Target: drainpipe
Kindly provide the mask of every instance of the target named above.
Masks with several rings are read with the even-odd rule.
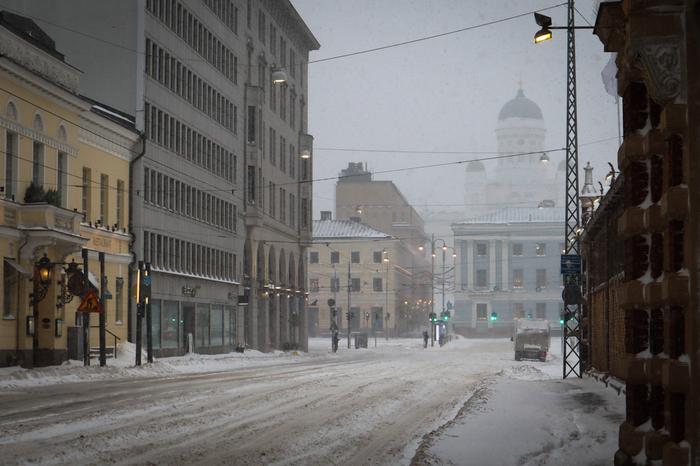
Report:
[[[16,341],[15,358],[15,362],[19,361],[20,355],[20,351],[19,344],[21,328],[19,312],[19,306],[21,295],[20,287],[18,285],[17,290],[17,302],[18,304],[16,320]],[[21,250],[28,244],[29,236],[25,233],[25,239],[21,246],[18,247],[17,252],[17,258],[18,264],[21,264]],[[35,323],[35,333],[36,331],[36,321]]]
[[[134,165],[145,155],[146,149],[146,137],[144,132],[139,132],[142,144],[141,152],[129,163],[129,199],[128,228],[130,237],[129,244],[129,248],[132,258],[128,268],[128,279],[127,294],[128,292],[127,308],[128,341],[133,342],[132,336],[134,328],[134,324],[132,316],[132,310],[133,306],[132,301],[133,277],[133,271],[137,263],[137,257],[134,249],[134,245],[136,240],[133,228],[133,201]]]

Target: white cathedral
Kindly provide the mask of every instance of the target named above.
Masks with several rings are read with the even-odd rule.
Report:
[[[563,152],[544,153],[544,144],[546,131],[542,111],[536,103],[526,97],[521,86],[515,97],[506,103],[499,112],[496,133],[499,156],[506,156],[488,164],[478,161],[469,162],[466,167],[465,188],[465,205],[467,218],[473,218],[499,210],[505,207],[515,207],[562,206],[564,197],[565,165]],[[529,155],[513,155],[521,153],[532,153]]]

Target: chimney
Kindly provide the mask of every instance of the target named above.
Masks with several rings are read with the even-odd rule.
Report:
[[[332,212],[330,211],[321,211],[321,220],[332,220]]]

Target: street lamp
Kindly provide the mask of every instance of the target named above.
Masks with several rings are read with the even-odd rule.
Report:
[[[386,265],[385,295],[385,337],[388,341],[388,325],[390,316],[389,309],[389,261],[388,252],[385,248],[383,251],[383,260]],[[376,344],[376,338],[375,341]]]
[[[281,84],[286,83],[288,78],[286,73],[284,69],[278,68],[276,68],[272,70],[272,76],[271,76],[273,84]]]
[[[433,313],[434,307],[433,302],[434,304],[435,274],[435,258],[437,257],[436,248],[439,247],[442,251],[443,268],[442,279],[442,311],[445,312],[445,293],[446,259],[446,253],[450,248],[452,251],[452,257],[456,259],[456,252],[453,247],[448,246],[445,240],[441,238],[436,238],[432,234],[430,243],[431,251],[431,298],[429,302],[430,306],[429,311],[429,316]],[[435,334],[434,336],[435,327],[434,322],[431,321],[431,346],[434,346]],[[421,245],[418,246],[419,251],[423,251],[424,247]]]
[[[547,165],[550,161],[550,157],[548,156],[546,152],[543,152],[539,160],[543,165]]]
[[[575,27],[575,13],[574,0],[567,0],[567,25],[562,27],[551,27],[551,17],[534,12],[535,21],[541,29],[534,36],[534,43],[540,43],[552,38],[552,29],[563,29],[567,31],[567,104],[565,202],[565,253],[579,255],[579,239],[576,231],[579,227],[580,221],[580,213],[578,179],[578,155],[576,81],[575,46],[575,29],[593,29],[593,27]],[[579,303],[564,303],[567,308],[567,314],[571,313],[574,318],[569,321],[573,324],[564,326],[563,338],[565,347],[563,353],[563,379],[572,373],[578,377],[582,378],[582,367],[580,347],[580,332],[581,308]],[[565,276],[565,283],[580,287],[580,276],[574,274]]]
[[[549,16],[543,15],[539,13],[534,13],[536,23],[542,28],[535,33],[534,39],[534,43],[538,43],[543,42],[552,38],[552,33],[549,29],[551,25],[551,19]]]
[[[302,160],[303,159],[310,159],[311,157],[311,152],[308,150],[306,149],[302,151],[300,156]]]

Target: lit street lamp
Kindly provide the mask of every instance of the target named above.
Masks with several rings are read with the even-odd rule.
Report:
[[[575,27],[575,13],[574,0],[567,0],[567,25],[559,27],[552,26],[550,17],[534,12],[535,22],[541,28],[534,36],[534,43],[541,43],[552,38],[551,30],[562,29],[567,30],[567,98],[566,159],[565,195],[565,254],[579,255],[579,238],[577,232],[580,222],[580,212],[578,183],[577,120],[575,45],[575,29],[593,29],[592,26]],[[572,317],[564,327],[563,338],[563,379],[571,373],[582,378],[582,365],[580,347],[580,334],[581,308],[579,303],[569,303],[565,302],[566,314]],[[578,287],[580,292],[580,276],[576,274],[569,274],[564,276],[565,282],[568,286]]]

